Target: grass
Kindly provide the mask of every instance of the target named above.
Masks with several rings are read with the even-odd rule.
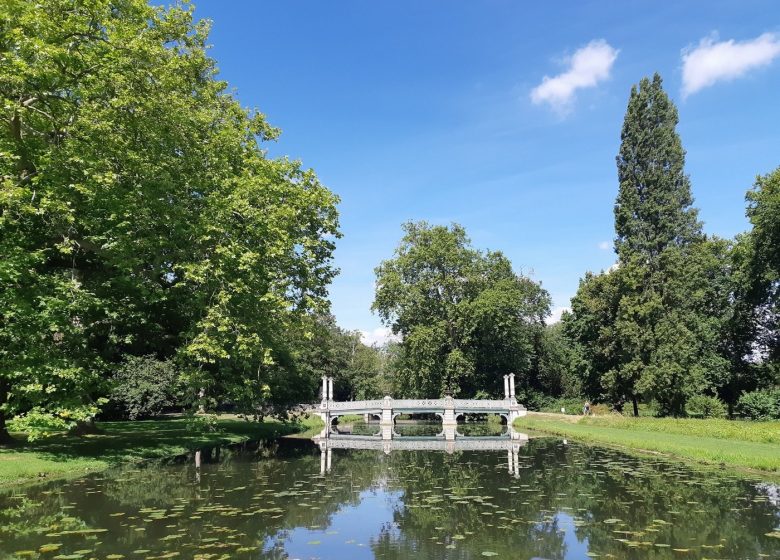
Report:
[[[675,458],[709,464],[723,465],[734,468],[755,470],[780,475],[780,422],[753,422],[705,419],[639,418],[615,416],[591,417],[565,417],[561,415],[530,414],[515,421],[514,426],[519,429],[530,429],[568,437],[580,441],[626,447],[634,450],[655,452]]]
[[[338,417],[338,422],[341,423],[359,422],[363,421],[364,417],[362,414],[348,414]]]
[[[22,434],[13,434],[21,439],[18,444],[10,447],[0,447],[0,487],[47,478],[78,476],[87,472],[103,470],[116,465],[150,459],[166,458],[184,454],[194,449],[211,445],[237,443],[253,440],[272,438],[317,428],[318,419],[308,418],[296,423],[268,420],[260,423],[225,417],[218,419],[216,431],[205,431],[192,428],[184,418],[168,418],[159,420],[102,422],[98,424],[99,433],[81,436],[59,435],[33,442],[25,442]]]

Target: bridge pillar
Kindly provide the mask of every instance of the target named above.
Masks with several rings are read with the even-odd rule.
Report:
[[[442,416],[443,426],[445,429],[445,432],[448,427],[453,427],[457,425],[457,418],[455,414],[455,401],[451,396],[447,396],[444,400],[444,412]]]
[[[392,427],[394,423],[393,420],[393,399],[389,396],[385,396],[382,402],[382,412],[380,421],[380,425],[383,427],[388,426]]]
[[[511,372],[508,376],[509,382],[509,398],[514,400],[515,398],[515,374]]]
[[[509,384],[508,375],[504,375],[503,377],[505,398],[509,398]]]

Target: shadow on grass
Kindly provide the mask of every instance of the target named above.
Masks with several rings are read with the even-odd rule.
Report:
[[[308,428],[303,422],[250,422],[242,420],[219,420],[216,431],[212,432],[191,428],[185,418],[167,418],[157,420],[102,422],[98,425],[100,433],[81,435],[59,435],[32,442],[21,441],[5,449],[11,452],[21,454],[30,453],[42,459],[57,462],[65,462],[77,459],[96,459],[112,465],[144,459],[175,456],[205,446],[251,440],[270,439],[302,431]]]

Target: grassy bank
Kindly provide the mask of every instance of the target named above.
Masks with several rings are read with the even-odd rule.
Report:
[[[747,422],[709,419],[631,418],[616,416],[590,417],[569,417],[531,413],[527,416],[519,419],[514,424],[517,429],[529,429],[568,437],[580,441],[626,447],[634,450],[655,452],[677,458],[710,464],[720,464],[735,468],[758,470],[780,475],[780,422]]]
[[[298,423],[286,423],[270,420],[259,423],[230,418],[219,418],[216,432],[193,429],[183,417],[160,420],[108,422],[97,423],[100,433],[81,436],[60,435],[33,442],[25,442],[22,434],[14,434],[21,437],[19,443],[11,447],[0,447],[0,485],[4,486],[45,478],[73,476],[104,469],[117,465],[147,459],[173,457],[200,447],[219,444],[238,443],[251,440],[271,438],[316,428],[319,419],[307,419]]]

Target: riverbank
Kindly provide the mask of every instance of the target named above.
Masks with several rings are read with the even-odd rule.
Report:
[[[753,422],[710,419],[637,418],[614,415],[590,417],[577,417],[553,414],[531,413],[515,421],[514,428],[538,431],[568,437],[579,441],[623,447],[642,452],[651,452],[689,461],[766,472],[775,477],[780,475],[780,422]]]
[[[22,433],[19,443],[10,447],[0,447],[0,487],[42,479],[77,476],[123,464],[149,459],[158,459],[178,456],[202,447],[272,438],[317,429],[319,419],[307,418],[297,423],[268,420],[261,422],[250,422],[234,417],[221,417],[217,420],[215,432],[193,428],[185,418],[177,417],[157,420],[101,422],[96,425],[100,433],[78,436],[63,434],[33,442],[24,441]]]

